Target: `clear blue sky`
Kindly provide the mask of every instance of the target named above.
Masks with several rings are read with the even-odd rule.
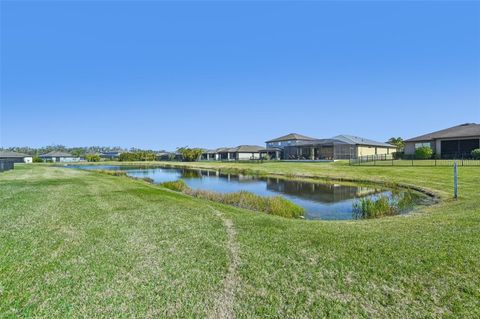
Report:
[[[480,2],[201,2],[119,1],[45,2],[1,1],[1,91],[0,146],[38,146],[60,144],[71,146],[100,145],[173,150],[178,146],[218,147],[245,144],[262,144],[265,140],[292,132],[323,138],[341,134],[352,134],[383,141],[392,136],[409,137],[466,122],[480,122]]]

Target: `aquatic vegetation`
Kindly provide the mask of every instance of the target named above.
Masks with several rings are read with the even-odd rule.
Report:
[[[353,215],[355,219],[368,219],[396,215],[397,213],[395,206],[390,203],[390,199],[386,196],[381,196],[376,199],[370,197],[360,198],[357,202],[353,203]]]
[[[361,198],[353,204],[353,217],[356,219],[366,219],[377,218],[396,215],[400,214],[406,210],[410,209],[419,198],[419,195],[409,190],[405,191],[400,191],[392,192],[392,197],[383,195],[376,198],[370,197]]]
[[[170,190],[181,192],[184,192],[188,187],[184,181],[182,180],[178,180],[176,181],[165,182],[159,185]]]
[[[95,170],[95,172],[108,175],[117,176],[127,176],[127,173],[125,171],[115,170]]]
[[[280,196],[264,197],[245,191],[230,193],[221,193],[203,190],[193,190],[182,180],[176,180],[178,181],[167,182],[160,184],[163,187],[195,197],[221,203],[237,207],[264,212],[268,214],[289,218],[299,218],[304,215],[304,209],[292,202]]]

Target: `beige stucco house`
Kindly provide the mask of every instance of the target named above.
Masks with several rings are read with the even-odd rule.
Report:
[[[437,158],[463,158],[470,157],[472,149],[480,148],[480,124],[472,123],[466,123],[460,125],[418,136],[405,141],[405,155],[414,155],[417,148],[426,146],[431,148]]]

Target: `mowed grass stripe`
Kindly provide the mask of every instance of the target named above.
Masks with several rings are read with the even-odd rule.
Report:
[[[0,259],[3,266],[0,275],[1,292],[0,313],[6,316],[19,316],[62,317],[70,315],[77,317],[112,317],[204,316],[213,306],[214,296],[223,289],[222,280],[228,268],[229,258],[225,246],[227,238],[222,220],[214,216],[209,208],[196,202],[188,202],[157,189],[152,194],[151,186],[126,179],[122,180],[87,172],[80,174],[72,169],[38,168],[39,178],[33,173],[30,179],[25,179],[25,185],[32,185],[31,192],[18,192],[18,204],[2,208],[1,221],[2,247],[0,251]],[[10,219],[13,211],[23,223],[21,229],[7,228],[3,219]],[[32,170],[20,168],[14,174],[32,174]],[[1,179],[2,193],[10,184]],[[69,177],[71,173],[79,178],[72,181]],[[51,175],[43,170],[56,170]],[[143,200],[143,196],[149,196],[152,200]],[[53,180],[44,177],[55,176]]]
[[[380,317],[385,318],[410,317],[480,317],[480,236],[476,235],[480,233],[480,167],[462,168],[460,172],[461,197],[457,202],[452,199],[453,172],[451,168],[439,167],[388,168],[370,167],[351,167],[342,163],[273,163],[260,164],[216,163],[179,163],[186,166],[272,174],[341,178],[364,180],[376,180],[416,185],[432,190],[443,197],[439,204],[417,210],[413,214],[376,220],[328,222],[293,221],[261,215],[247,216],[233,213],[242,255],[242,263],[239,270],[243,286],[237,297],[237,317],[247,318],[253,316],[302,318],[321,317]]]
[[[0,222],[12,216],[22,217],[6,226],[0,225],[1,233],[8,245],[0,249],[2,295],[0,312],[6,316],[44,317],[50,314],[59,317],[204,317],[216,312],[216,299],[222,294],[231,263],[224,221],[212,212],[211,206],[234,224],[239,262],[234,272],[237,276],[232,315],[238,318],[266,317],[279,318],[349,317],[410,318],[425,317],[480,318],[480,201],[479,194],[480,170],[475,167],[460,170],[460,197],[457,202],[451,199],[452,175],[450,168],[420,167],[350,167],[341,163],[330,164],[286,163],[245,164],[225,163],[194,163],[198,166],[261,173],[397,182],[415,185],[433,190],[443,198],[439,204],[417,210],[413,214],[376,220],[331,222],[292,220],[239,209],[192,198],[127,178],[41,166],[24,167],[0,176],[0,189],[10,196],[17,191],[21,199],[1,211]],[[19,180],[36,184],[30,193]],[[62,196],[48,198],[48,193],[57,190]],[[18,269],[31,262],[25,274]],[[45,208],[47,218],[40,218]],[[55,204],[41,203],[42,199]],[[29,209],[31,216],[23,211]]]

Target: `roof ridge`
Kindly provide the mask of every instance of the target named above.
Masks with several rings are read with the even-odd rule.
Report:
[[[416,136],[412,138],[405,140],[406,142],[410,142],[422,140],[431,140],[439,138],[443,138],[467,136],[472,136],[480,135],[480,124],[474,123],[465,123],[435,131]],[[470,133],[462,132],[458,133],[458,130],[471,130],[470,127],[478,128],[479,132],[476,132],[474,128],[473,135]],[[450,137],[449,135],[450,132]]]

